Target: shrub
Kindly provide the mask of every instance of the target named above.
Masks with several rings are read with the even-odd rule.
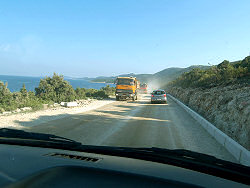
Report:
[[[99,90],[95,89],[86,89],[86,96],[89,97],[94,97],[94,94]]]
[[[8,111],[13,110],[17,108],[17,104],[13,98],[13,95],[12,94],[7,87],[8,84],[6,83],[4,84],[1,80],[0,82],[0,108],[5,109],[3,110]]]
[[[108,84],[106,87],[102,87],[101,90],[104,91],[107,96],[115,95],[115,87],[110,87]]]
[[[108,98],[108,95],[104,92],[106,91],[100,90],[95,92],[94,92],[92,96],[94,97],[107,98]]]
[[[248,57],[243,60],[234,64],[227,61],[226,60],[216,66],[213,66],[208,69],[204,70],[202,70],[198,68],[193,69],[189,72],[187,72],[183,74],[175,80],[168,84],[170,86],[179,86],[184,88],[191,87],[199,87],[204,88],[213,87],[219,85],[232,83],[239,82],[243,80],[243,82],[249,82],[249,71],[250,57]]]
[[[48,77],[44,78],[46,79],[41,79],[39,84],[38,88],[35,88],[36,96],[44,100],[51,101],[53,101],[59,103],[63,101],[67,102],[75,100],[76,98],[75,90],[73,88],[70,84],[69,82],[65,81],[62,75],[58,76],[55,72],[52,78]]]
[[[86,97],[86,89],[84,88],[78,88],[80,87],[76,88],[75,92],[76,94],[76,99],[85,99]]]
[[[35,88],[35,92],[31,91],[28,92],[24,84],[23,85],[19,92],[15,92],[11,93],[7,87],[9,85],[0,81],[0,112],[16,110],[17,108],[28,107],[32,107],[33,110],[38,110],[43,108],[43,104],[54,104],[55,102],[59,103],[63,101],[67,102],[72,101],[76,99],[84,99],[87,97],[102,98],[106,98],[110,95],[114,95],[115,91],[115,88],[108,86],[104,87],[99,90],[93,89],[77,88],[74,90],[72,86],[68,82],[64,80],[63,76],[60,76],[54,73],[52,78],[48,77],[40,80],[39,87]]]

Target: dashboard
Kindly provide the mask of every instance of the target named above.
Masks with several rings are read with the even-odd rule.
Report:
[[[22,146],[14,145],[0,144],[0,187],[119,187],[204,187],[249,187],[243,184],[206,174],[179,167],[148,161],[136,159],[121,157],[81,152],[56,149]]]

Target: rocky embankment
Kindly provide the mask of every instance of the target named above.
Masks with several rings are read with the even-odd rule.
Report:
[[[229,86],[224,86],[216,87],[208,89],[202,89],[198,88],[194,89],[185,89],[178,87],[172,87],[167,89],[168,93],[169,93],[200,114],[222,131],[240,144],[244,147],[250,150],[250,87],[245,85],[246,86],[238,85],[233,85]]]

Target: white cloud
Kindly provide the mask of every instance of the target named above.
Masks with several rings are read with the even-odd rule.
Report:
[[[43,51],[44,48],[42,47],[44,46],[41,38],[38,37],[33,35],[27,35],[12,43],[10,43],[0,44],[0,57],[11,58],[11,59],[14,58],[19,61],[24,62],[31,62],[35,60],[39,57],[41,57],[41,55]]]
[[[19,44],[25,56],[31,56],[36,55],[40,53],[41,53],[42,43],[42,39],[38,37],[33,35],[28,35],[30,36],[26,36],[20,39]]]
[[[6,52],[10,51],[11,47],[11,45],[9,44],[3,44],[1,45],[0,46],[0,51],[5,52]]]

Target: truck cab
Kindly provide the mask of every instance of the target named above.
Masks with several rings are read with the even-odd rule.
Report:
[[[139,87],[140,85],[139,81],[135,78],[137,77],[117,77],[116,82],[115,80],[116,88],[116,99],[117,101],[122,100],[132,99],[133,100],[137,100]]]

